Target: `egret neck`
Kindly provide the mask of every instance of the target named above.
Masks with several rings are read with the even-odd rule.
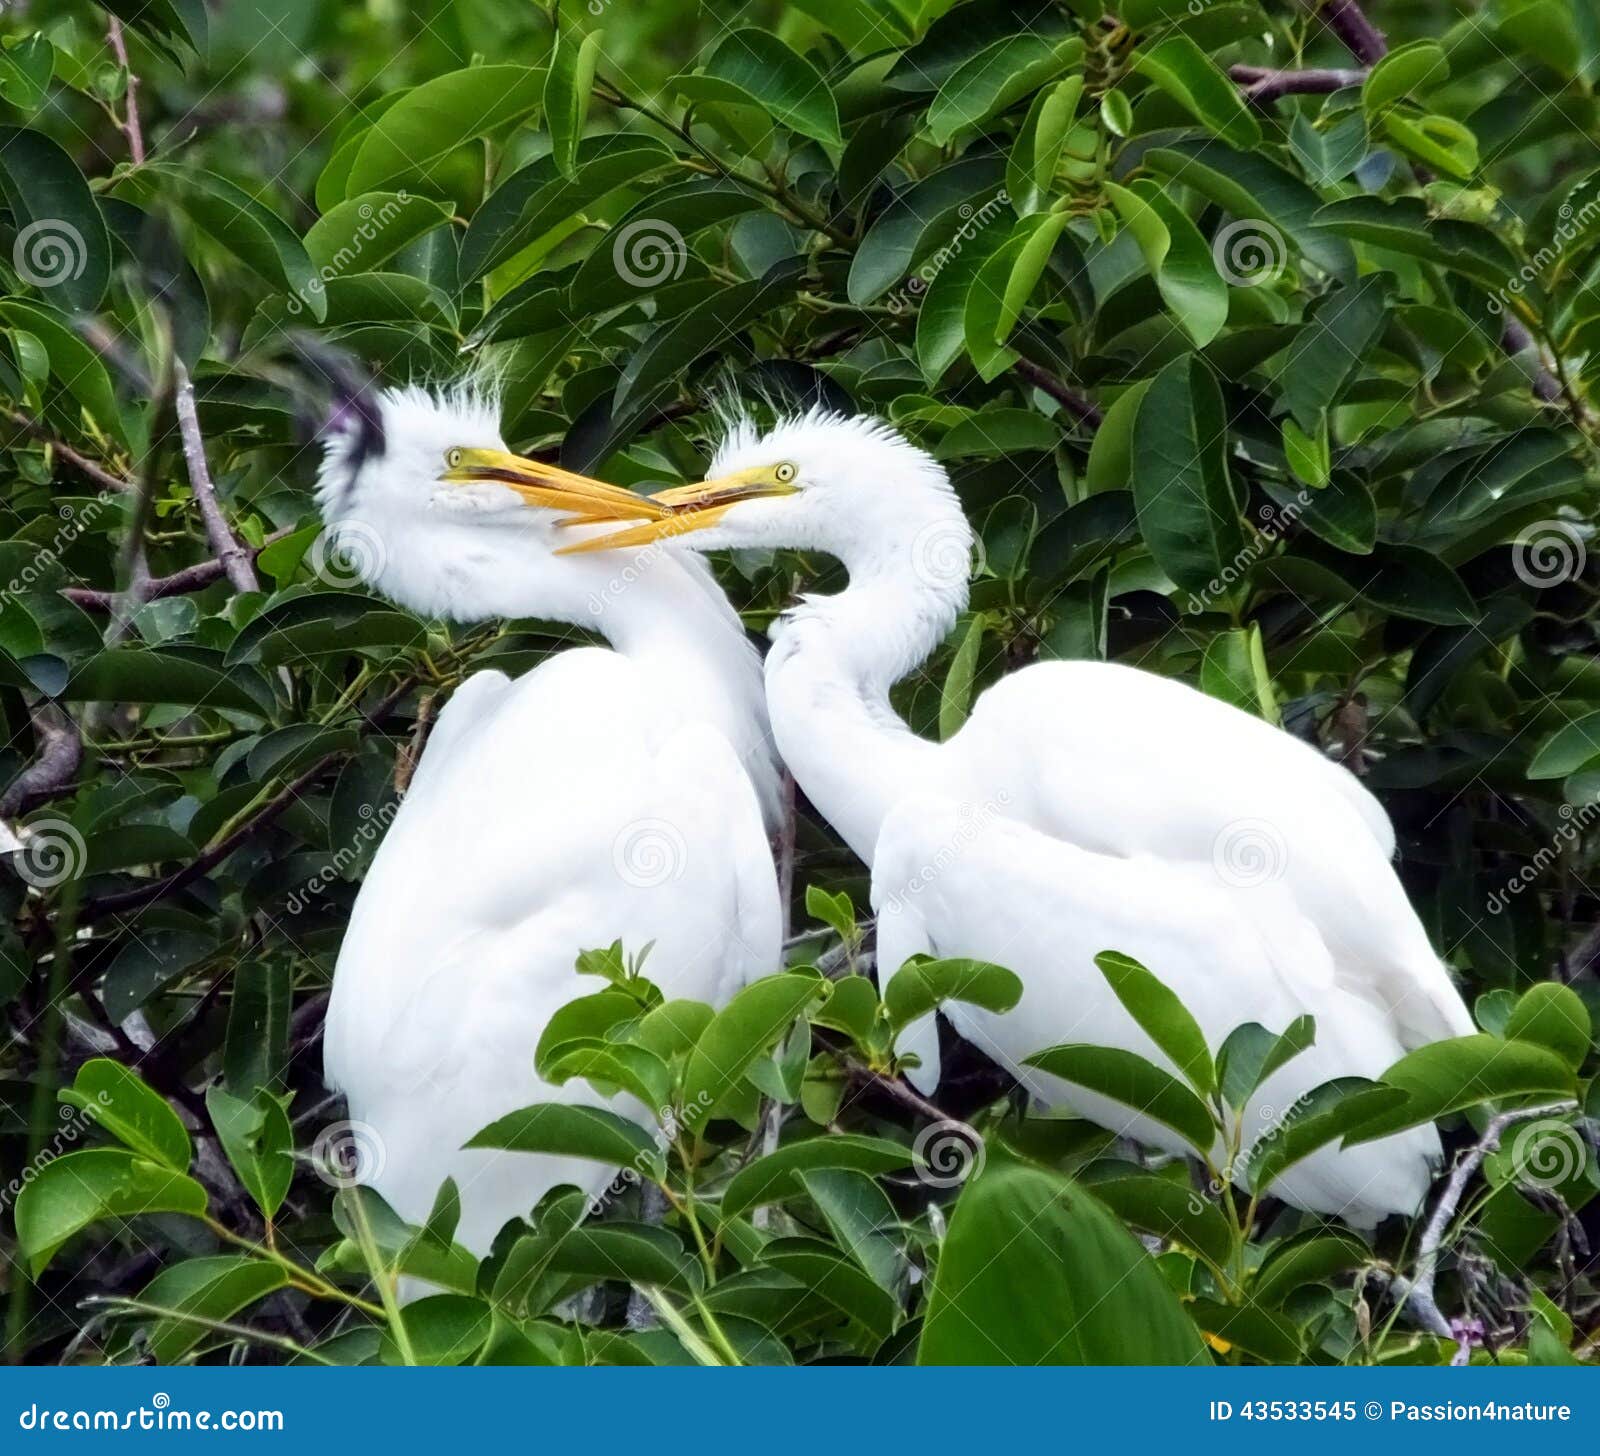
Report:
[[[950,630],[967,603],[972,533],[954,493],[939,492],[919,501],[885,529],[849,543],[829,543],[848,571],[849,585],[835,596],[808,596],[776,623],[766,666],[767,700],[778,750],[801,788],[861,859],[869,864],[885,815],[907,792],[930,788],[938,768],[938,746],[918,737],[890,704],[890,688],[927,659]]]

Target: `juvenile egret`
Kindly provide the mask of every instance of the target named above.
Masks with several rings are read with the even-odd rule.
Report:
[[[765,725],[759,658],[704,563],[662,552],[619,577],[614,559],[557,557],[556,521],[569,514],[624,520],[659,513],[643,499],[506,453],[491,400],[467,390],[438,396],[414,388],[383,393],[375,420],[351,418],[327,443],[317,489],[324,520],[369,585],[408,610],[457,621],[536,616],[594,628],[612,647],[566,650],[515,681],[498,671],[479,671],[460,685],[438,719],[407,792],[361,887],[337,963],[326,1023],[326,1077],[349,1101],[358,1171],[407,1221],[423,1222],[446,1175],[460,1186],[459,1242],[483,1256],[499,1228],[560,1182],[598,1192],[612,1173],[583,1160],[463,1149],[465,1141],[501,1115],[539,1101],[609,1104],[578,1079],[553,1088],[534,1075],[534,1050],[552,1012],[587,989],[573,972],[578,952],[620,939],[630,953],[651,946],[645,971],[668,995],[722,1003],[749,978],[776,968],[780,957],[777,884],[762,818],[777,806],[777,772]]]
[[[953,1006],[949,1019],[1045,1098],[1174,1152],[1183,1146],[1164,1125],[1019,1064],[1028,1054],[1063,1041],[1119,1046],[1171,1066],[1111,994],[1092,958],[1108,948],[1140,958],[1190,1006],[1214,1049],[1237,1024],[1255,1020],[1277,1033],[1303,1012],[1316,1016],[1316,1045],[1266,1081],[1248,1109],[1247,1147],[1311,1088],[1338,1075],[1376,1076],[1410,1047],[1473,1029],[1469,1015],[1390,867],[1394,836],[1383,809],[1351,774],[1285,732],[1178,682],[1126,666],[1072,660],[1032,665],[983,693],[962,729],[941,745],[916,737],[890,705],[889,688],[933,652],[966,604],[972,533],[942,468],[885,425],[813,411],[762,435],[743,425],[720,448],[705,482],[654,496],[678,514],[575,544],[573,554],[678,539],[692,548],[811,547],[841,559],[849,585],[835,596],[806,596],[776,624],[766,667],[767,702],[780,755],[810,799],[872,869],[882,975],[917,951],[1008,964],[1026,983],[1022,1003],[1004,1017]],[[1273,1191],[1296,1205],[1366,1223],[1419,1205],[1440,1147],[1432,1127],[1345,1151],[1327,1147],[1281,1177]],[[940,1076],[932,1019],[908,1029],[899,1046],[922,1059],[910,1079],[930,1092]]]

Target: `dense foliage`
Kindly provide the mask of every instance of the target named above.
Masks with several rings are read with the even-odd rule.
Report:
[[[7,1346],[15,1360],[790,1361],[1444,1361],[1458,1350],[1407,1287],[1435,1295],[1475,1360],[1567,1362],[1596,1352],[1594,1040],[1600,697],[1591,535],[1600,429],[1600,17],[1585,0],[1374,0],[1372,23],[1348,0],[800,0],[788,5],[422,3],[65,1],[5,6],[0,53],[0,411],[4,416],[0,703],[5,721],[0,1152]],[[1150,969],[1104,957],[1106,980],[1186,1076],[1041,1047],[1042,1065],[1161,1108],[1198,1156],[1153,1163],[1086,1123],[1034,1119],[971,1054],[928,1107],[894,1075],[892,1030],[939,1000],[1013,1005],[1015,978],[998,966],[912,964],[876,994],[862,869],[801,806],[792,967],[726,1007],[654,1016],[661,995],[604,926],[535,1057],[549,1081],[584,1075],[661,1110],[655,1133],[608,1114],[537,1108],[485,1130],[485,1145],[573,1152],[629,1170],[599,1206],[558,1191],[480,1267],[453,1242],[455,1190],[414,1230],[346,1176],[350,1127],[320,1086],[320,1019],[342,925],[440,701],[475,667],[525,670],[575,635],[532,621],[444,629],[366,595],[356,567],[377,542],[323,538],[308,493],[332,379],[448,377],[475,358],[494,361],[512,445],[627,484],[696,478],[714,427],[706,383],[881,413],[946,462],[982,538],[971,612],[902,697],[919,732],[947,736],[997,675],[1039,657],[1110,657],[1183,678],[1323,746],[1366,778],[1401,830],[1400,872],[1485,1031],[1408,1057],[1382,1083],[1331,1088],[1237,1179],[1199,1158],[1261,1076],[1315,1030],[1249,1027],[1209,1048]],[[1360,1235],[1262,1197],[1273,1172],[1327,1140],[1438,1118],[1461,1171],[1430,1222]],[[826,559],[728,562],[724,580],[757,630],[801,587],[838,579]],[[397,1312],[395,1270],[445,1290]],[[1239,845],[1242,875],[1275,847]]]

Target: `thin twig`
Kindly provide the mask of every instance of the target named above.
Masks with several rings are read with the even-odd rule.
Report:
[[[191,484],[204,521],[210,544],[223,564],[224,573],[237,592],[247,592],[260,590],[250,554],[234,535],[218,502],[208,465],[197,413],[193,386],[183,362],[174,359],[175,403],[183,449]]]
[[[137,99],[139,80],[131,68],[120,21],[114,16],[109,18],[107,36],[109,46],[126,78],[124,119],[121,125],[128,142],[131,159],[136,166],[144,163],[146,156]]]
[[[1098,428],[1104,415],[1097,405],[1038,364],[1025,358],[1019,358],[1011,367],[1019,376],[1054,399],[1079,420],[1092,428]]]
[[[317,760],[222,839],[179,870],[161,880],[86,901],[79,918],[85,922],[114,914],[141,909],[194,883],[284,812],[324,771],[345,756],[337,750]],[[410,676],[368,713],[357,731],[362,735],[373,730],[377,724],[416,684]]]
[[[0,413],[28,434],[51,448],[53,452],[105,492],[126,492],[132,489],[132,482],[114,474],[57,438],[41,423],[14,408],[2,407]]]
[[[1282,70],[1241,64],[1230,67],[1229,76],[1241,86],[1244,98],[1256,106],[1266,106],[1287,95],[1314,94],[1327,94],[1349,87],[1361,85],[1368,74],[1366,70],[1326,68],[1298,70]]]
[[[1502,1133],[1516,1123],[1556,1116],[1575,1110],[1575,1102],[1562,1102],[1501,1112],[1490,1119],[1481,1138],[1463,1154],[1451,1173],[1420,1238],[1414,1272],[1411,1280],[1395,1279],[1392,1284],[1404,1305],[1409,1305],[1422,1326],[1446,1339],[1456,1339],[1455,1331],[1438,1306],[1434,1288],[1444,1237],[1456,1214],[1468,1183],[1488,1154],[1498,1150]]]
[[[148,601],[202,590],[226,575],[226,562],[219,556],[195,564],[167,576],[148,579],[144,585],[144,600]],[[92,588],[69,587],[62,589],[61,594],[83,609],[98,612],[110,612],[117,593]],[[270,533],[259,547],[245,546],[244,550],[252,560],[268,545],[292,533],[295,527],[284,527]]]

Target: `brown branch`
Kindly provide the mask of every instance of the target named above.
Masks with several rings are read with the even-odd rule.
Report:
[[[250,553],[241,545],[229,526],[217,499],[206,458],[203,437],[200,430],[192,382],[182,361],[174,360],[175,406],[188,473],[211,545],[223,565],[224,573],[237,592],[259,591],[259,581],[254,570]]]
[[[32,437],[47,445],[62,459],[104,491],[125,492],[132,489],[132,483],[126,479],[115,475],[57,438],[41,423],[21,412],[9,407],[3,407],[3,415]]]
[[[202,590],[226,575],[226,565],[221,557],[215,557],[195,564],[167,576],[147,579],[143,589],[143,600],[147,601]],[[85,610],[97,612],[110,612],[118,593],[93,588],[69,587],[61,589],[61,594]],[[269,534],[260,546],[244,546],[244,551],[253,560],[268,545],[292,533],[295,527],[283,527]]]
[[[1510,1110],[1491,1117],[1481,1138],[1465,1152],[1451,1173],[1421,1236],[1413,1276],[1411,1280],[1395,1279],[1392,1284],[1404,1305],[1410,1305],[1420,1324],[1445,1339],[1456,1339],[1456,1333],[1437,1305],[1434,1288],[1444,1236],[1456,1214],[1468,1183],[1488,1154],[1499,1149],[1501,1134],[1515,1123],[1562,1115],[1577,1106],[1569,1100],[1536,1107]]]
[[[1104,417],[1098,406],[1041,366],[1026,358],[1019,358],[1012,366],[1013,371],[1029,383],[1054,399],[1078,420],[1092,428],[1098,428]]]
[[[142,165],[146,156],[137,99],[139,80],[131,68],[120,21],[112,15],[108,22],[107,40],[118,64],[126,77],[124,120],[121,125],[128,142],[131,159],[135,165]]]
[[[1332,31],[1355,57],[1368,67],[1374,65],[1388,53],[1387,38],[1368,18],[1356,0],[1326,0],[1318,7],[1315,0],[1307,0],[1312,9],[1317,11]]]
[[[1229,76],[1241,86],[1243,97],[1252,104],[1265,107],[1287,95],[1327,94],[1352,86],[1360,86],[1368,73],[1364,70],[1331,68],[1296,70],[1281,70],[1240,64],[1230,67]]]
[[[68,714],[52,703],[44,702],[33,709],[30,715],[39,746],[37,755],[16,777],[0,797],[0,818],[9,819],[69,791],[82,761],[83,749],[81,733]]]
[[[292,805],[323,772],[346,755],[337,751],[324,755],[272,797],[227,836],[167,878],[86,901],[79,915],[80,923],[146,907],[187,887],[208,873]],[[357,732],[364,737],[416,686],[414,679],[408,676],[365,716]]]

